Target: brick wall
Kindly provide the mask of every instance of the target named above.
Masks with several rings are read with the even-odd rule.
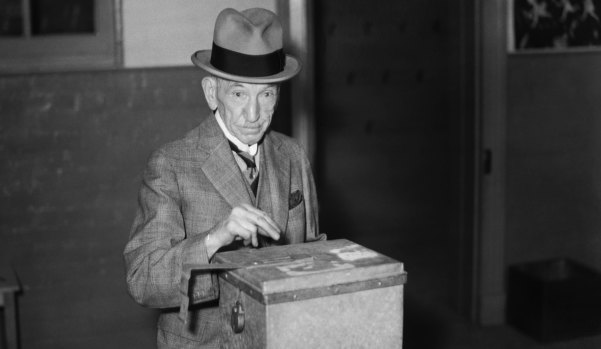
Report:
[[[0,264],[14,266],[24,287],[19,303],[22,348],[146,348],[155,346],[155,312],[137,306],[126,293],[122,253],[133,218],[142,171],[151,152],[162,144],[179,137],[198,124],[209,113],[201,86],[202,72],[195,68],[167,68],[6,76],[0,78]],[[278,131],[289,133],[290,120],[284,117],[289,109],[288,86],[282,87],[282,99],[272,125]]]
[[[125,287],[122,252],[133,217],[141,171],[150,152],[161,144],[181,135],[200,121],[206,109],[200,83],[202,76],[198,70],[180,68],[174,69],[113,71],[0,77],[0,194],[0,263],[14,265],[25,289],[19,300],[22,348],[69,348],[152,347],[154,340],[154,313],[139,307],[130,300]]]

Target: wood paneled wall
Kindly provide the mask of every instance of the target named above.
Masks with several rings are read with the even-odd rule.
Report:
[[[452,293],[456,285],[452,285],[458,273],[453,254],[460,248],[453,221],[456,213],[459,155],[456,148],[459,98],[458,55],[457,9],[449,2],[400,0],[379,1],[377,7],[372,1],[316,2],[319,26],[316,36],[318,124],[317,168],[323,230],[332,237],[345,237],[405,261],[408,269],[433,270],[433,273],[416,273],[408,290],[429,286],[431,280],[439,276],[445,292]],[[442,245],[450,247],[444,254],[433,253]]]

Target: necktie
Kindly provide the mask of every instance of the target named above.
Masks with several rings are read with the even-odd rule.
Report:
[[[254,162],[254,157],[247,153],[241,150],[233,143],[229,142],[230,147],[239,157],[242,161],[246,164],[247,168],[244,172],[245,177],[250,186],[253,193],[256,196],[258,184],[258,172],[255,161]]]
[[[247,168],[244,172],[245,177],[250,186],[254,196],[256,197],[259,179],[259,174],[253,156],[246,152],[241,150],[232,142],[228,141],[231,149],[237,154],[242,161],[246,164]],[[259,247],[270,246],[271,244],[266,237],[261,235],[257,235]]]

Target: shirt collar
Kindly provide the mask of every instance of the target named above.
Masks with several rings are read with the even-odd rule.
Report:
[[[217,121],[219,125],[227,139],[236,145],[240,150],[245,152],[253,156],[257,155],[258,147],[257,143],[250,145],[244,144],[233,135],[229,131],[225,125],[217,109],[214,114]]]

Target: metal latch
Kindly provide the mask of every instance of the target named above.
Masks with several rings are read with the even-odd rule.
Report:
[[[231,326],[234,333],[240,333],[243,331],[245,324],[245,314],[244,309],[240,301],[236,301],[235,305],[232,307],[231,320]]]

